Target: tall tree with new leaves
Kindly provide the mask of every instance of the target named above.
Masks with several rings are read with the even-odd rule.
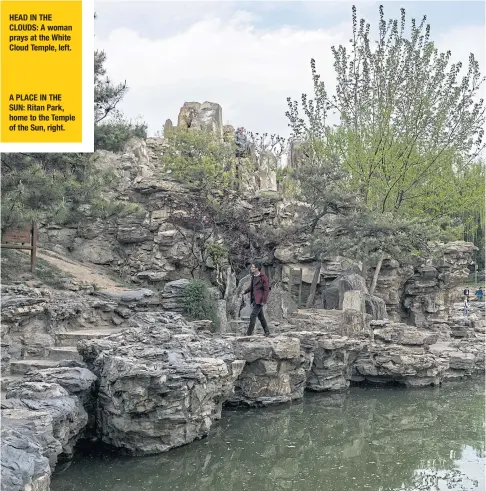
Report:
[[[465,71],[461,74],[462,62],[451,63],[452,52],[440,53],[430,38],[430,29],[425,16],[419,24],[411,19],[410,34],[406,34],[406,13],[401,9],[401,19],[385,21],[383,7],[380,5],[378,40],[375,47],[370,34],[370,25],[362,18],[358,23],[356,7],[352,9],[352,36],[350,49],[342,46],[332,48],[337,82],[334,95],[330,95],[317,70],[315,60],[310,60],[314,87],[314,100],[309,99],[304,93],[301,105],[288,99],[289,107],[287,114],[295,138],[324,140],[349,173],[351,181],[369,207],[379,212],[420,212],[423,206],[422,199],[432,188],[438,200],[446,201],[447,197],[436,193],[440,188],[449,186],[449,173],[461,171],[477,159],[484,148],[483,140],[485,117],[483,101],[479,96],[483,81],[476,58],[471,54]],[[339,118],[339,127],[331,128],[329,118],[332,114]],[[458,211],[463,203],[457,202]]]
[[[440,53],[430,38],[430,26],[426,24],[426,16],[418,25],[413,18],[407,34],[405,9],[401,9],[401,19],[385,21],[383,7],[379,8],[378,40],[375,45],[371,39],[370,26],[363,18],[358,23],[356,7],[352,7],[352,46],[332,48],[336,78],[335,93],[331,95],[317,71],[315,60],[310,60],[314,89],[314,100],[303,94],[301,104],[289,98],[287,115],[293,138],[303,141],[305,149],[302,163],[297,172],[303,199],[308,202],[326,204],[339,188],[343,192],[356,193],[356,208],[348,218],[340,220],[347,210],[337,213],[339,225],[328,228],[332,240],[326,246],[342,247],[345,241],[344,225],[349,222],[348,250],[367,251],[379,261],[376,270],[378,275],[383,258],[398,251],[390,249],[389,241],[404,244],[403,250],[416,254],[416,241],[411,240],[419,228],[430,231],[429,238],[437,234],[432,225],[438,225],[452,232],[467,228],[474,210],[481,206],[485,179],[474,180],[485,173],[480,159],[484,146],[485,109],[479,91],[483,82],[478,63],[471,53],[465,72],[461,73],[462,62],[451,63],[451,52]],[[324,179],[338,165],[347,176],[336,185],[329,186]],[[322,205],[315,216],[326,216],[326,209]],[[381,242],[371,239],[380,232]],[[322,240],[315,240],[314,245],[325,245]],[[399,234],[395,236],[396,224],[400,224]],[[361,223],[361,227],[352,227],[352,223]],[[333,117],[339,124],[331,126]],[[420,244],[428,242],[422,237]]]

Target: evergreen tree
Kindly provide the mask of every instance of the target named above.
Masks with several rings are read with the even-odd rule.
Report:
[[[113,186],[115,177],[112,173],[95,168],[91,160],[92,155],[85,153],[2,153],[1,158],[2,230],[24,225],[35,219],[40,219],[59,224],[78,221],[83,212],[85,205],[89,205],[90,215],[104,217],[115,214],[132,211],[133,206],[128,206],[121,202],[111,201],[103,196],[109,185]],[[124,119],[117,107],[128,89],[126,83],[115,85],[106,75],[104,64],[106,57],[105,52],[95,51],[94,58],[95,150],[102,149],[120,151],[129,139],[135,136],[146,137],[146,126],[143,122],[134,124]]]

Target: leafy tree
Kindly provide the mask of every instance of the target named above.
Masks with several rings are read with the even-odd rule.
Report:
[[[147,125],[143,122],[139,122],[133,123],[127,120],[117,108],[118,104],[122,101],[128,90],[126,82],[115,84],[111,80],[106,74],[106,69],[103,67],[106,60],[106,53],[102,51],[96,50],[94,57],[94,109],[95,131],[94,139],[95,149],[103,149],[116,152],[121,151],[128,140],[133,137],[147,138]]]
[[[434,196],[434,210],[441,210],[443,206],[452,207],[447,192],[451,182],[451,174],[471,164],[484,148],[483,140],[485,117],[483,100],[478,98],[484,78],[480,74],[478,62],[470,55],[466,73],[459,79],[462,62],[451,63],[451,52],[439,53],[430,37],[430,26],[425,24],[425,16],[418,26],[414,18],[411,22],[410,35],[406,35],[406,14],[402,8],[400,20],[384,20],[383,6],[379,8],[379,37],[375,48],[370,37],[370,26],[362,18],[358,24],[356,10],[353,6],[351,47],[332,48],[337,81],[335,94],[331,96],[317,72],[315,60],[311,60],[311,66],[315,98],[311,101],[304,93],[301,105],[288,99],[289,107],[287,113],[294,138],[322,140],[349,173],[350,185],[361,194],[366,205],[371,209],[381,212],[420,214],[425,204],[430,206],[430,197]],[[461,201],[455,201],[454,215],[462,215],[469,208]],[[339,127],[331,127],[329,119],[333,114],[339,118]],[[475,186],[468,191],[479,200],[482,191]]]
[[[201,131],[184,128],[172,128],[166,136],[167,146],[162,158],[163,172],[169,172],[175,179],[194,186],[201,190],[208,195],[220,195],[222,191],[232,186],[234,177],[235,151],[234,146],[229,143],[224,143],[213,133],[209,131]]]
[[[25,224],[34,219],[42,219],[60,224],[77,221],[89,205],[90,215],[94,217],[106,217],[114,214],[131,213],[135,206],[107,199],[104,195],[108,187],[114,183],[115,176],[109,172],[98,169],[92,164],[91,154],[81,153],[54,154],[40,153],[25,154],[21,153],[9,154],[4,152],[1,156],[2,224],[3,230]],[[134,136],[146,137],[146,125],[142,123],[133,124],[125,120],[116,107],[127,91],[126,83],[115,85],[106,76],[104,65],[106,58],[105,53],[97,51],[94,56],[95,74],[94,84],[95,98],[95,149],[121,150],[127,141]]]
[[[383,261],[388,256],[410,265],[422,254],[430,252],[428,244],[431,240],[439,238],[440,232],[427,215],[420,217],[401,217],[389,212],[378,212],[367,207],[361,195],[348,187],[349,175],[336,160],[327,157],[327,150],[320,140],[306,142],[303,147],[303,157],[300,167],[294,171],[294,175],[299,181],[299,198],[307,203],[310,208],[300,230],[310,235],[310,250],[322,259],[325,255],[336,254],[357,258],[363,262],[365,271],[368,263],[376,262],[375,273],[369,292],[374,293]]]
[[[328,148],[323,141],[316,139],[310,139],[302,144],[303,155],[301,164],[298,168],[291,171],[291,175],[298,183],[298,188],[295,195],[310,207],[310,212],[304,219],[302,231],[313,234],[322,218],[329,215],[341,215],[358,207],[358,197],[357,193],[349,189],[348,183],[349,175],[336,158],[328,153]]]
[[[302,163],[295,173],[299,181],[301,199],[309,203],[313,211],[310,231],[314,231],[318,222],[329,230],[328,237],[314,234],[314,246],[322,252],[339,249],[363,257],[376,257],[378,261],[373,288],[384,256],[411,257],[439,233],[435,225],[456,237],[477,225],[473,218],[473,211],[481,207],[484,190],[484,168],[479,159],[484,146],[483,140],[485,117],[483,102],[478,96],[483,81],[477,61],[470,55],[467,70],[459,79],[461,63],[451,63],[451,52],[440,53],[430,39],[430,26],[425,24],[426,17],[419,24],[413,19],[407,36],[405,9],[401,10],[401,20],[384,20],[383,6],[379,8],[379,36],[375,47],[370,38],[370,26],[362,18],[358,23],[356,9],[353,5],[351,48],[332,48],[337,81],[335,94],[331,96],[317,72],[315,60],[310,60],[314,87],[314,100],[303,94],[301,104],[289,98],[287,115],[294,140],[300,140],[303,145]],[[336,215],[333,225],[329,224],[328,213]],[[337,117],[340,124],[332,126],[330,117]]]

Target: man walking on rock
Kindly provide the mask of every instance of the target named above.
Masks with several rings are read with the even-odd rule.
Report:
[[[243,292],[243,295],[250,293],[251,302],[253,309],[250,317],[250,321],[247,333],[248,336],[252,335],[254,330],[257,317],[259,319],[266,337],[270,335],[266,319],[264,318],[263,307],[267,303],[269,292],[269,279],[262,271],[262,264],[258,262],[252,263],[250,268],[251,274],[251,283],[249,288]]]

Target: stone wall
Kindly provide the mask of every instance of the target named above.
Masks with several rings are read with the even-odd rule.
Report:
[[[475,247],[471,242],[458,241],[438,246],[436,251],[437,257],[415,268],[409,267],[401,267],[396,260],[385,260],[381,269],[375,294],[385,301],[389,318],[399,321],[404,320],[413,325],[424,327],[441,322],[446,322],[450,315],[452,306],[457,297],[457,287],[468,279],[469,271],[468,267],[473,261],[473,254]],[[374,269],[368,273],[368,279],[372,277]]]

